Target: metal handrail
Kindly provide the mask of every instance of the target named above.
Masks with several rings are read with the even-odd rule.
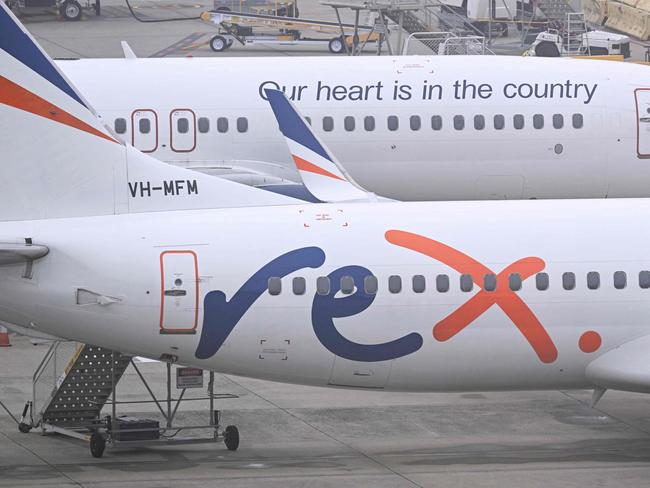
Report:
[[[39,380],[41,375],[45,368],[50,358],[58,347],[58,344],[62,341],[54,341],[50,346],[47,352],[37,367],[35,372],[33,376],[33,385]]]

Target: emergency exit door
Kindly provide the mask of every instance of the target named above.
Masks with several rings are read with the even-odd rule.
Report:
[[[198,277],[198,262],[196,254],[192,251],[186,250],[163,251],[160,256],[161,284],[160,327],[160,333],[175,334],[192,334],[196,332],[198,317],[199,282]]]
[[[650,158],[650,88],[641,88],[635,90],[637,122],[637,156],[640,158]]]
[[[132,145],[143,152],[154,152],[158,146],[158,119],[157,115],[153,110],[147,109],[141,109],[133,112],[131,116],[132,128]]]
[[[175,109],[170,114],[170,145],[172,150],[176,152],[190,152],[194,150],[196,146],[196,117],[193,111],[189,109]]]

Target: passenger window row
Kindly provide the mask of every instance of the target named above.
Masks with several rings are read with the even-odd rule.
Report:
[[[488,127],[487,120],[485,115],[478,114],[473,116],[473,129],[482,131]],[[211,120],[206,117],[199,117],[197,121],[198,133],[209,133],[211,129]],[[343,127],[345,131],[350,132],[357,130],[357,121],[355,116],[344,116],[343,121]],[[189,132],[190,122],[188,118],[181,117],[176,120],[176,129],[178,133],[184,134]],[[492,127],[496,130],[502,130],[506,128],[506,117],[501,114],[497,114],[492,117]],[[400,127],[400,118],[395,115],[389,115],[386,120],[386,128],[390,131],[397,131]],[[419,131],[422,127],[422,118],[418,115],[413,115],[408,118],[408,126],[411,131]],[[216,120],[216,129],[218,133],[227,133],[229,129],[229,118],[219,116]],[[512,118],[512,127],[517,130],[525,129],[526,124],[524,114],[514,114]],[[375,116],[364,116],[363,121],[363,130],[370,132],[374,131],[377,126]],[[147,134],[151,132],[151,119],[142,117],[138,122],[138,131],[142,134]],[[452,125],[455,130],[460,131],[466,128],[465,115],[454,115],[452,119]],[[435,131],[441,131],[444,125],[442,115],[432,115],[430,121],[431,129]],[[237,132],[242,133],[248,132],[249,125],[247,117],[237,117],[235,124]],[[125,134],[127,130],[127,120],[123,118],[116,118],[114,122],[114,129],[117,134]],[[335,128],[335,122],[333,116],[325,116],[322,120],[322,129],[326,132],[332,132]],[[545,119],[543,114],[534,114],[532,118],[532,126],[536,129],[543,129],[545,125]],[[564,129],[564,114],[553,114],[552,119],[552,126],[556,129]],[[571,117],[573,128],[578,129],[582,128],[584,124],[583,114],[575,113]],[[305,117],[308,123],[312,123],[311,117]]]
[[[488,127],[486,115],[478,114],[473,116],[472,122],[474,130],[482,130]],[[492,127],[496,130],[504,130],[507,124],[506,117],[502,114],[497,114],[492,117]],[[512,127],[517,130],[525,129],[526,125],[526,117],[522,114],[513,114],[512,119]],[[400,118],[395,115],[389,115],[386,119],[386,128],[390,131],[397,131],[400,127]],[[419,131],[422,127],[422,118],[418,115],[413,115],[408,118],[408,126],[411,131]],[[466,117],[462,115],[454,115],[452,119],[452,125],[455,130],[460,131],[466,129]],[[355,116],[344,116],[343,121],[343,127],[346,132],[356,131],[357,123]],[[335,122],[333,116],[325,116],[322,120],[322,131],[331,132],[335,130]],[[374,131],[377,126],[374,116],[364,116],[363,121],[363,129],[369,132]],[[532,127],[539,130],[545,128],[545,116],[541,114],[534,114],[532,118]],[[584,116],[578,112],[571,115],[571,123],[573,128],[580,129],[584,126]],[[443,129],[443,118],[439,115],[432,115],[430,121],[432,130],[439,131]],[[552,114],[551,121],[553,128],[558,129],[564,128],[564,114]],[[308,123],[312,124],[311,118],[306,117]]]
[[[482,289],[488,292],[496,292],[498,287],[498,279],[496,274],[486,274],[476,281],[482,282]],[[617,271],[613,273],[611,283],[616,290],[626,289],[628,282],[627,273],[623,271]],[[363,289],[366,294],[377,294],[379,286],[378,279],[375,275],[364,276]],[[450,277],[445,274],[437,274],[434,281],[436,292],[445,293],[450,290]],[[402,277],[398,275],[392,275],[387,278],[388,291],[393,294],[398,294],[403,290]],[[586,285],[588,290],[595,290],[601,288],[601,276],[599,272],[591,271],[586,274]],[[547,291],[550,286],[550,278],[548,273],[541,272],[535,275],[535,286],[538,291]],[[331,287],[330,279],[324,275],[316,279],[316,292],[320,295],[326,295],[330,293]],[[422,275],[413,275],[411,279],[411,288],[414,293],[422,293],[426,291],[426,278]],[[566,272],[561,275],[562,288],[567,291],[576,289],[576,275],[572,272]],[[459,289],[463,292],[469,292],[473,290],[475,282],[471,274],[461,274],[459,281]],[[342,276],[339,285],[342,294],[352,294],[355,290],[354,278],[350,276]],[[517,273],[508,274],[507,288],[512,291],[519,291],[522,287],[522,276]],[[306,281],[304,277],[294,277],[292,281],[292,290],[294,295],[304,295],[306,291]],[[282,280],[278,277],[273,277],[268,280],[268,290],[271,295],[279,295],[282,291]],[[650,289],[650,271],[645,270],[638,273],[638,286],[642,289]]]
[[[190,119],[183,117],[176,118],[176,131],[181,134],[185,134],[189,132],[190,128]],[[211,132],[211,122],[209,118],[205,117],[201,117],[197,119],[197,126],[198,132],[203,134]],[[137,126],[138,132],[142,134],[149,134],[151,131],[151,119],[147,118],[139,118]],[[225,117],[218,117],[216,120],[216,131],[219,133],[227,133],[229,130],[229,119]],[[235,125],[237,132],[242,133],[248,132],[249,124],[247,117],[238,117],[235,121]],[[114,129],[117,134],[125,134],[127,131],[127,120],[124,118],[116,118],[114,121]]]

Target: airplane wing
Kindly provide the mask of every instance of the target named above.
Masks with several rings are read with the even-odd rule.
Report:
[[[266,89],[265,93],[273,111],[281,131],[284,136],[299,173],[308,191],[322,202],[368,201],[389,200],[383,198],[379,198],[356,183],[322,141],[315,135],[310,126],[293,105],[286,97],[283,92],[278,90]]]
[[[650,335],[646,335],[621,345],[603,354],[588,365],[586,369],[586,378],[600,388],[645,393],[650,393],[650,362],[648,358],[650,350]]]

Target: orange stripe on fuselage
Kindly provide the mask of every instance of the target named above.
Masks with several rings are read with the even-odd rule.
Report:
[[[344,181],[343,179],[336,175],[322,168],[299,157],[293,154],[292,156],[298,169],[302,171],[312,172],[313,173],[318,174],[339,180]]]
[[[0,75],[0,103],[10,106],[77,129],[94,135],[113,142],[117,142],[114,139],[40,97],[5,78]]]

